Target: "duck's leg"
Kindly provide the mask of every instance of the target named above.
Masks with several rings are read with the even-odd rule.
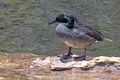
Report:
[[[69,56],[73,55],[71,52],[71,48],[70,46],[68,52],[67,56]]]
[[[72,55],[71,48],[72,47],[69,47],[68,54],[64,55],[65,54],[59,54],[58,57],[63,57],[61,58],[67,59],[71,58],[73,54]]]
[[[84,55],[83,56],[75,57],[74,59],[78,61],[85,60],[86,60],[86,53],[87,49],[85,47],[84,50]]]
[[[84,53],[83,57],[84,55],[84,61],[86,58],[86,53],[87,49],[85,47],[84,49]]]
[[[73,55],[71,51],[71,47],[69,47],[68,54],[64,55],[63,56],[64,59],[68,59],[72,57],[72,55]]]

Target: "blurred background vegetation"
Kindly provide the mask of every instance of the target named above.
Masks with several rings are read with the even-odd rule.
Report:
[[[112,43],[100,42],[88,48],[88,56],[98,56],[102,55],[107,56],[120,56],[120,0],[0,0],[0,52],[16,53],[20,52],[19,53],[23,52],[48,55],[55,55],[61,53],[66,53],[68,47],[61,42],[58,38],[55,33],[55,26],[58,24],[48,25],[47,23],[54,18],[59,14],[64,12],[72,14],[77,17],[78,17],[81,23],[92,27],[100,31],[107,37],[113,40],[113,42]],[[73,49],[73,53],[82,55],[83,53],[83,49]]]

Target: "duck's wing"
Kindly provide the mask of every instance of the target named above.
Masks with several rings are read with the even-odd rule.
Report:
[[[78,28],[81,30],[79,31],[82,31],[87,35],[90,37],[91,37],[98,41],[103,41],[104,40],[104,36],[101,32],[97,31],[97,30],[85,25],[80,24]]]

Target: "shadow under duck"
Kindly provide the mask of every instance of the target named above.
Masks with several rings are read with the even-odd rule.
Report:
[[[60,40],[68,46],[69,46],[69,50],[67,55],[63,55],[61,56],[65,59],[71,58],[72,57],[71,48],[84,48],[85,52],[84,50],[84,55],[79,57],[75,57],[76,60],[85,60],[86,58],[86,48],[94,43],[98,42],[99,41],[111,41],[109,42],[113,41],[109,39],[104,36],[101,32],[97,31],[97,30],[85,25],[79,23],[78,19],[70,14],[64,13],[59,15],[56,17],[57,18],[53,20],[48,23],[49,24],[51,24],[57,22],[61,22],[59,23],[61,24],[57,25],[56,30],[57,35],[59,36]]]

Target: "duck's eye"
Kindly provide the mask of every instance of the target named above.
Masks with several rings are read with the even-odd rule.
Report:
[[[68,21],[67,18],[64,18],[64,21],[67,22]]]

